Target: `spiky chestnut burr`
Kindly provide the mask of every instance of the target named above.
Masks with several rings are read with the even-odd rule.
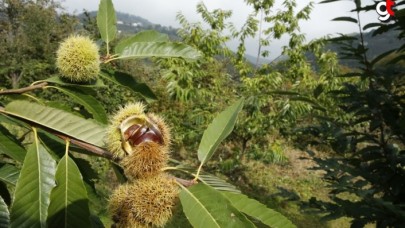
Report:
[[[87,82],[96,79],[100,70],[100,59],[98,45],[88,37],[84,36],[74,35],[76,36],[71,36],[64,40],[60,45],[57,51],[56,65],[60,72],[62,77],[72,82]]]
[[[107,130],[106,139],[107,149],[113,154],[115,158],[121,159],[128,154],[125,149],[124,151],[122,140],[123,142],[121,130],[121,126],[122,122],[132,116],[138,117],[138,119],[142,120],[146,118],[144,111],[145,108],[143,104],[139,102],[136,103],[132,103],[128,104],[123,107],[110,118],[110,122]]]
[[[128,183],[117,188],[113,193],[109,201],[109,210],[112,215],[116,227],[152,227],[150,226],[163,227],[172,216],[172,209],[176,202],[177,196],[178,198],[179,188],[173,178],[164,174],[160,174],[150,178],[140,179],[132,183]]]
[[[120,159],[126,175],[131,179],[150,177],[157,174],[166,164],[168,159],[170,139],[170,132],[167,126],[161,117],[151,113],[147,114],[144,113],[144,106],[140,103],[136,103],[127,105],[116,113],[110,122],[110,125],[107,131],[107,148],[113,153],[116,158]]]

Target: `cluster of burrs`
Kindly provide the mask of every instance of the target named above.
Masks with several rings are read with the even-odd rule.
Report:
[[[169,156],[170,132],[162,118],[157,115],[150,113],[146,114],[144,105],[140,103],[136,103],[127,105],[116,113],[112,118],[107,133],[107,144],[108,150],[112,152],[123,168],[128,181],[114,190],[109,202],[109,210],[112,215],[115,227],[163,227],[172,215],[172,210],[179,192],[179,188],[173,178],[165,174],[162,170],[167,164]]]

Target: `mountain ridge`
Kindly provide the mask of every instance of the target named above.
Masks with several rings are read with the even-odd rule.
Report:
[[[179,40],[180,38],[177,34],[178,28],[174,28],[170,26],[164,26],[149,21],[149,20],[139,16],[127,13],[119,12],[116,13],[117,19],[117,28],[121,34],[133,34],[143,30],[153,29],[168,35],[173,40]],[[382,34],[373,35],[374,30],[363,33],[364,40],[369,51],[366,55],[372,59],[379,55],[392,49],[398,48],[403,45],[397,37],[398,33],[394,31]],[[329,44],[324,48],[327,50],[332,50],[341,55],[342,51],[338,44]],[[275,60],[265,59],[261,57],[259,61],[260,65],[266,63],[282,61],[288,57],[280,56]],[[257,57],[246,53],[245,58],[253,64],[256,64]],[[346,60],[341,62],[341,64],[353,67],[357,65],[354,61]],[[96,17],[98,11],[89,11],[88,13],[90,17]],[[86,18],[85,13],[82,13],[76,16],[82,21]],[[352,35],[359,36],[359,33],[351,34],[347,35]],[[307,55],[310,60],[315,60],[309,55]]]

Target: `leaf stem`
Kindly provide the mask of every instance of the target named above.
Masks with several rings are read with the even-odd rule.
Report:
[[[66,156],[68,156],[69,147],[70,145],[70,139],[65,139],[66,144],[65,155]]]
[[[203,163],[202,161],[198,169],[194,179],[192,180],[197,181],[198,178],[203,165]]]
[[[119,55],[117,54],[113,54],[115,55],[108,55],[104,58],[103,59],[102,63],[106,64],[107,63],[114,60],[119,59]]]
[[[34,100],[39,103],[44,103],[42,102],[37,98],[29,94],[24,93],[24,94],[21,95],[24,96],[25,96],[30,98]]]
[[[104,61],[105,64],[115,60],[117,60],[121,58],[119,57],[114,56],[114,57],[108,59]]]
[[[182,172],[194,177],[196,177],[196,175],[189,171],[176,167],[164,167],[166,168],[162,168],[161,171],[164,172],[164,171],[173,170]],[[196,180],[198,179],[192,179],[194,180],[189,180],[192,181],[196,182]]]
[[[37,80],[39,81],[35,81],[30,84],[30,86],[31,86],[41,83],[46,82],[42,80]]]
[[[176,167],[165,167],[161,169],[161,171],[174,170],[180,170]]]

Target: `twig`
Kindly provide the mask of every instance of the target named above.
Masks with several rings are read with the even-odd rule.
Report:
[[[111,160],[114,160],[114,156],[108,151],[101,148],[85,142],[72,138],[71,138],[68,136],[64,135],[54,132],[52,132],[53,134],[66,141],[67,140],[69,140],[71,143],[76,145],[80,147],[89,151],[94,154]]]
[[[0,95],[5,94],[20,94],[31,91],[33,90],[42,88],[48,84],[47,82],[42,82],[42,83],[34,85],[29,86],[27,87],[16,89],[12,89],[4,90],[0,91]]]
[[[195,184],[197,184],[197,181],[193,180],[187,180],[176,177],[174,177],[177,182],[178,183],[184,186],[184,187],[188,187],[187,188]]]
[[[263,16],[263,9],[261,9],[260,21],[259,28],[259,33],[258,42],[259,40],[258,44],[259,44],[257,56],[255,70],[256,72],[259,66],[260,56],[261,49],[262,47],[261,40],[262,32]]]

